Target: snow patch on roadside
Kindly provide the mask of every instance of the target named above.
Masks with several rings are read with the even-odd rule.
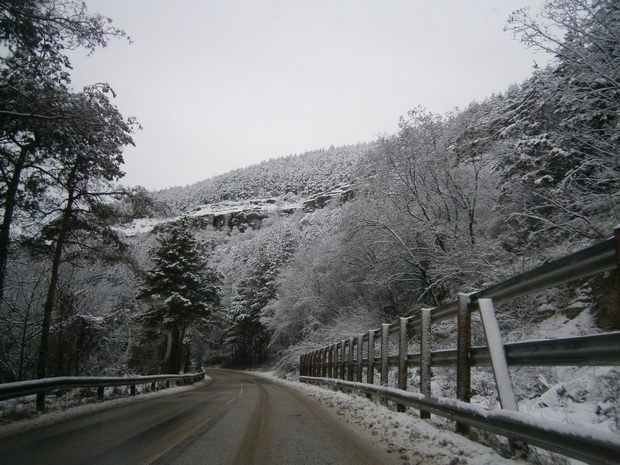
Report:
[[[146,401],[191,390],[201,386],[211,381],[210,376],[205,376],[204,380],[187,386],[173,387],[154,392],[142,393],[135,397],[125,397],[112,399],[76,406],[72,401],[62,397],[58,397],[49,408],[54,409],[44,414],[39,414],[35,417],[16,421],[6,424],[0,425],[0,439],[6,438],[33,430],[65,422],[74,419],[114,408],[131,403]],[[2,411],[27,408],[34,412],[35,408],[36,395],[32,395],[21,398],[1,401]]]
[[[398,413],[374,402],[361,395],[345,393],[318,386],[280,379],[272,372],[251,372],[252,374],[265,377],[302,392],[334,411],[343,422],[364,428],[372,435],[378,437],[390,453],[397,454],[403,461],[403,465],[456,465],[460,464],[475,465],[512,465],[529,463],[522,460],[506,459],[489,447],[476,443],[448,430],[444,430],[427,420],[423,420],[411,413]]]

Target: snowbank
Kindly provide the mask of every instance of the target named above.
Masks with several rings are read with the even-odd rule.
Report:
[[[379,438],[389,453],[399,454],[404,464],[455,465],[460,464],[477,465],[526,464],[523,460],[504,458],[491,448],[474,442],[462,436],[439,427],[428,420],[422,420],[418,417],[409,413],[400,413],[393,411],[362,396],[335,391],[326,388],[279,379],[272,373],[262,373],[252,372],[252,374],[265,377],[300,391],[334,411],[343,422],[367,430],[371,435]]]
[[[175,394],[200,387],[211,381],[211,377],[205,376],[205,380],[186,386],[173,387],[154,392],[142,393],[135,397],[130,396],[91,403],[75,406],[75,399],[68,397],[58,397],[53,400],[53,396],[48,396],[47,400],[52,402],[46,405],[49,413],[39,414],[35,417],[16,421],[0,426],[0,439],[5,438],[32,430],[64,422],[70,420],[131,403],[140,402]],[[31,413],[35,411],[36,395],[16,399],[12,399],[0,402],[0,410],[3,414],[9,411],[23,411],[27,408]]]

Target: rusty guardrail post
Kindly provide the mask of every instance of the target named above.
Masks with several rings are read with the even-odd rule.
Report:
[[[471,362],[470,358],[471,346],[471,315],[469,307],[470,301],[470,294],[459,294],[458,299],[457,328],[457,383],[456,390],[457,400],[465,402],[470,402],[471,390]],[[457,421],[456,427],[456,431],[460,433],[468,433],[470,427]]]
[[[340,379],[340,353],[342,349],[340,346],[340,342],[336,342],[334,345],[334,378],[338,379],[339,377]]]
[[[317,375],[316,371],[317,363],[317,354],[316,350],[315,350],[311,352],[310,356],[311,362],[311,366],[310,370],[311,372],[311,376],[312,376],[316,377]]]
[[[347,350],[348,344],[348,340],[342,340],[342,351],[341,358],[342,356],[341,364],[342,368],[341,375],[341,379],[346,381],[347,375],[348,362],[347,359],[348,355]]]
[[[320,377],[321,375],[321,352],[320,350],[316,350],[315,361],[315,376]]]
[[[351,338],[348,341],[348,359],[347,376],[347,380],[349,381],[353,381],[354,377],[353,360],[354,360],[353,353],[353,348],[354,340],[355,339]]]
[[[420,392],[425,396],[431,396],[431,341],[431,309],[421,309],[421,326],[420,349]],[[420,418],[425,419],[430,418],[430,412],[421,410],[420,413]]]
[[[339,364],[338,360],[339,354],[339,343],[335,343],[334,345],[333,343],[334,361],[333,374],[333,378],[338,378],[338,374]]]
[[[311,376],[317,376],[317,352],[315,349],[311,354]]]
[[[357,357],[356,364],[356,382],[363,382],[362,376],[363,374],[363,335],[359,334],[357,337],[356,356]]]
[[[337,379],[338,377],[339,379],[339,367],[340,369],[339,363],[339,359],[340,343],[336,343],[333,345],[334,349],[334,369],[333,378]]]
[[[615,227],[614,231],[614,235],[616,252],[616,274],[618,281],[619,284],[620,282],[620,224]]]
[[[36,396],[36,411],[39,412],[43,413],[45,410],[45,393],[38,393]]]
[[[375,330],[369,330],[368,335],[368,339],[367,355],[368,359],[367,376],[367,384],[373,384],[374,380],[374,364],[375,358],[374,360],[375,354],[374,356],[375,348],[375,340],[374,342],[375,334]]]
[[[339,376],[340,379],[345,380],[346,376],[346,358],[345,360],[346,352],[346,340],[342,340],[341,343],[340,365]]]
[[[327,349],[328,353],[327,372],[327,377],[329,378],[333,378],[333,345],[330,345]]]

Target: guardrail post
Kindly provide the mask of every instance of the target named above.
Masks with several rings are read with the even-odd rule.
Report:
[[[327,371],[327,377],[329,378],[333,378],[333,345],[330,345],[327,349],[328,356]]]
[[[347,353],[348,341],[343,339],[342,344],[342,355],[341,353],[342,360],[342,364],[341,379],[346,381],[347,377],[347,372],[348,364],[347,359],[348,355]]]
[[[493,303],[491,299],[482,298],[478,300],[479,308],[491,358],[493,370],[501,406],[504,409],[518,411],[518,406],[513,388],[504,348],[502,341]]]
[[[313,353],[313,358],[314,362],[313,367],[313,376],[318,377],[320,377],[320,373],[321,369],[320,365],[321,363],[321,354],[319,349],[316,349]]]
[[[459,294],[458,299],[457,322],[457,384],[456,389],[457,399],[464,402],[469,402],[471,393],[471,362],[470,358],[471,348],[471,314],[469,309],[470,299],[469,294]],[[467,425],[457,422],[456,427],[456,431],[460,433],[469,433],[469,427]]]
[[[362,378],[363,370],[363,335],[359,334],[357,337],[356,356],[357,356],[356,365],[356,382],[363,382]]]
[[[345,358],[346,352],[346,340],[342,340],[341,343],[340,365],[339,372],[339,377],[340,379],[345,380],[346,374],[345,370],[346,368],[346,362]]]
[[[340,364],[339,378],[343,380],[346,380],[347,358],[347,341],[342,339],[341,343]]]
[[[38,393],[36,397],[36,411],[42,413],[45,411],[45,393]]]
[[[347,376],[347,380],[349,381],[353,381],[354,377],[353,362],[353,348],[354,340],[355,339],[351,338],[347,341],[348,343],[348,359]]]
[[[340,378],[340,369],[341,371],[340,361],[341,343],[339,342],[334,345],[335,349],[334,368],[334,378],[336,379]]]
[[[106,389],[102,386],[101,386],[97,388],[97,397],[99,401],[103,401],[104,399],[104,389]]]
[[[313,354],[313,376],[318,377],[320,376],[320,371],[319,373],[320,367],[320,352],[316,349]]]
[[[374,366],[375,354],[374,356],[375,348],[375,340],[374,342],[375,334],[375,330],[369,330],[368,335],[368,339],[367,356],[368,360],[367,373],[367,384],[374,384]]]
[[[408,319],[400,317],[399,336],[399,354],[398,377],[398,389],[407,390],[407,369],[408,335],[407,328],[408,330]],[[398,404],[396,409],[400,412],[405,412],[407,407],[403,404]]]
[[[431,397],[431,379],[432,375],[431,370],[431,309],[421,309],[421,326],[420,349],[420,392],[425,396]],[[430,418],[430,412],[421,410],[420,413],[420,418],[425,419]]]
[[[389,357],[389,329],[390,325],[386,323],[382,324],[381,345],[381,374],[380,381],[381,385],[386,386],[388,385]]]
[[[617,266],[616,273],[619,284],[620,282],[620,225],[618,225],[614,230],[615,245],[616,253],[616,268]]]
[[[130,387],[130,395],[135,397],[136,395],[136,385],[134,384],[133,383]]]

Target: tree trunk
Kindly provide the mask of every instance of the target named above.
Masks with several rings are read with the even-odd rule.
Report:
[[[29,154],[30,154],[36,149],[36,143],[33,142],[22,149],[14,165],[13,172],[9,183],[8,183],[4,201],[4,212],[2,224],[0,228],[0,309],[2,305],[4,293],[4,284],[8,259],[8,254],[10,239],[10,229],[17,199],[17,194],[20,182],[22,172]]]
[[[181,334],[182,332],[177,325],[173,325],[169,330],[166,342],[170,347],[170,351],[168,359],[163,362],[161,371],[165,374],[179,374],[182,361],[182,339]]]
[[[75,191],[69,187],[69,193],[66,206],[64,210],[60,230],[57,237],[52,260],[51,275],[44,307],[43,318],[41,332],[41,341],[39,349],[37,365],[37,379],[45,378],[47,366],[49,346],[49,333],[59,277],[60,267],[62,261],[63,249],[70,227],[70,222],[73,211],[73,206],[75,199]],[[67,185],[72,186],[77,170],[77,162],[69,174]],[[37,410],[41,411],[44,410],[44,395],[37,394]]]

